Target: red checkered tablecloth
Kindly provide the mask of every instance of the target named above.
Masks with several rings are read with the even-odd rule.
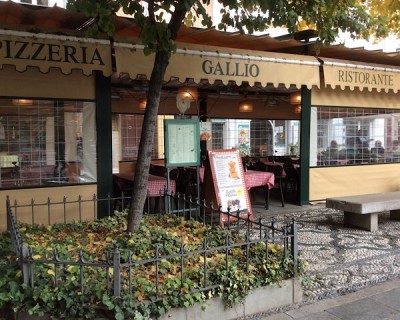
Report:
[[[247,190],[249,190],[254,187],[261,186],[266,186],[270,189],[274,187],[274,174],[270,172],[262,171],[255,171],[249,170],[244,172],[245,183],[246,183]],[[205,167],[200,167],[200,182],[202,182],[203,184],[204,178]]]
[[[254,187],[261,186],[266,186],[270,189],[274,187],[274,174],[270,172],[260,171],[253,171],[249,170],[245,172],[244,171],[244,176],[247,189],[248,190],[249,190]]]
[[[164,194],[164,189],[166,189],[167,185],[167,179],[163,177],[153,175],[149,174],[148,178],[147,191],[147,196],[150,197],[156,197]],[[119,174],[114,174],[114,176],[118,179],[124,180],[128,182],[133,184],[134,177],[134,173],[121,173]],[[176,184],[175,180],[170,179],[170,190],[172,194],[176,194]]]
[[[163,177],[153,175],[149,174],[147,190],[147,195],[150,197],[154,197],[159,196],[164,194],[164,189],[168,188],[167,187],[167,179]],[[175,195],[176,189],[176,184],[175,180],[171,179],[170,180],[170,192]]]

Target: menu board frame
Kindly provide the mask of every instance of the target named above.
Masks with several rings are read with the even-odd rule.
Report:
[[[164,134],[165,156],[165,163],[166,167],[175,167],[196,166],[200,166],[200,129],[198,120],[190,119],[164,119]]]
[[[253,218],[253,214],[249,195],[245,183],[244,170],[239,150],[235,149],[223,149],[217,150],[208,151],[208,155],[209,161],[215,193],[217,203],[221,208],[221,212],[228,212],[228,206],[230,214],[237,214],[238,211],[240,216],[245,217],[249,215]],[[228,218],[228,215],[221,215],[221,225],[229,219],[233,219],[233,217]]]

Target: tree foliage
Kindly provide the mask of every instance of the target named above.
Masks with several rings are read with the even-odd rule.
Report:
[[[363,0],[360,0],[360,2],[368,11],[370,15],[378,18],[382,19],[383,23],[385,23],[387,28],[390,32],[400,38],[400,1],[396,0],[371,0],[367,1]]]
[[[175,41],[180,27],[185,23],[189,24],[195,20],[201,21],[204,26],[210,27],[214,24],[222,30],[232,27],[242,33],[252,33],[256,31],[264,31],[271,27],[285,26],[291,34],[296,32],[299,24],[315,25],[315,32],[320,42],[327,44],[334,41],[340,30],[349,32],[351,36],[367,38],[371,33],[379,38],[387,35],[389,25],[387,21],[389,16],[378,16],[368,14],[364,3],[357,0],[217,0],[221,5],[221,21],[215,21],[207,14],[206,6],[210,4],[210,0],[165,0],[161,1],[149,0],[144,1],[124,0],[69,0],[67,8],[81,12],[93,18],[94,23],[87,29],[88,35],[93,36],[99,33],[106,33],[112,38],[115,32],[114,23],[115,13],[121,10],[126,14],[131,15],[140,30],[140,38],[145,47],[145,54],[155,53],[154,67],[150,79],[149,90],[147,94],[147,103],[139,147],[128,226],[128,231],[138,231],[146,198],[147,182],[153,144],[153,138],[164,75],[171,55],[175,49]],[[391,7],[398,7],[394,3]]]

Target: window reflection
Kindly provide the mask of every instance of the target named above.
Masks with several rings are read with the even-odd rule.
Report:
[[[211,135],[207,143],[208,150],[221,149],[229,149],[236,148],[240,150],[242,156],[263,157],[271,156],[300,155],[300,122],[297,120],[270,120],[248,119],[229,119],[215,118],[210,120],[211,124]],[[118,173],[119,167],[119,162],[129,162],[137,160],[138,151],[143,120],[143,115],[129,114],[116,114],[113,118],[113,170]],[[159,115],[154,136],[154,141],[152,153],[152,159],[164,159],[164,150],[163,123],[164,119],[173,119],[174,115]]]
[[[96,181],[96,158],[95,113],[94,103],[88,102],[19,99],[0,99],[0,154],[1,188],[45,185],[54,184],[72,184]]]
[[[312,114],[312,122],[317,128],[316,142],[317,148],[311,148],[311,166],[327,166],[361,164],[399,162],[399,124],[400,114],[399,110],[391,109],[349,108],[325,107],[314,107]],[[311,147],[314,138],[311,134]]]

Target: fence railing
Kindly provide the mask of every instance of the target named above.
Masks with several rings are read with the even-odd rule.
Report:
[[[222,214],[226,219],[225,228],[244,235],[245,241],[233,242],[231,236],[226,236],[224,243],[210,248],[207,237],[197,249],[187,250],[182,242],[174,254],[163,254],[157,244],[154,250],[154,256],[143,260],[137,260],[131,251],[121,256],[120,248],[116,247],[110,252],[106,252],[103,259],[95,261],[85,258],[85,253],[81,251],[76,259],[63,260],[56,249],[43,256],[37,257],[32,249],[28,248],[19,230],[18,213],[22,209],[31,211],[31,224],[38,220],[37,215],[46,212],[48,224],[52,224],[52,207],[68,208],[69,204],[74,203],[76,209],[91,204],[94,215],[99,201],[107,201],[111,208],[118,202],[119,208],[123,209],[129,205],[129,199],[124,197],[99,199],[94,195],[92,199],[84,200],[80,197],[76,200],[70,200],[64,197],[62,202],[54,202],[49,199],[42,203],[37,203],[33,200],[28,204],[19,204],[16,199],[12,204],[8,196],[6,201],[7,219],[7,225],[17,257],[20,260],[24,283],[32,287],[36,286],[36,269],[46,266],[54,276],[53,285],[57,286],[61,284],[69,267],[77,268],[79,277],[79,291],[84,292],[87,279],[96,274],[96,281],[103,284],[105,289],[110,296],[119,297],[122,293],[133,294],[135,274],[143,268],[153,270],[152,279],[155,289],[154,297],[151,299],[153,303],[163,298],[164,294],[160,284],[162,264],[166,261],[179,261],[180,269],[180,279],[182,284],[187,276],[184,266],[189,261],[195,257],[202,257],[203,265],[201,287],[191,288],[187,294],[212,290],[221,284],[210,281],[207,259],[216,255],[222,256],[225,262],[220,267],[227,270],[233,249],[241,251],[244,258],[241,267],[248,272],[251,259],[250,254],[251,247],[258,243],[265,243],[265,258],[269,255],[269,244],[276,243],[282,245],[284,257],[290,256],[293,260],[294,270],[297,270],[298,249],[297,226],[293,220],[278,223],[272,219],[265,223],[261,218],[255,221],[248,216],[242,217],[239,212],[221,212],[220,209],[194,199],[179,195],[164,194],[162,198],[168,197],[175,206],[174,212],[178,215],[200,220],[204,223],[219,223]],[[63,208],[63,222],[70,221],[68,210]],[[198,210],[185,210],[188,208],[195,208]],[[82,220],[82,215],[79,211],[78,216]],[[111,210],[106,215],[112,215]]]

